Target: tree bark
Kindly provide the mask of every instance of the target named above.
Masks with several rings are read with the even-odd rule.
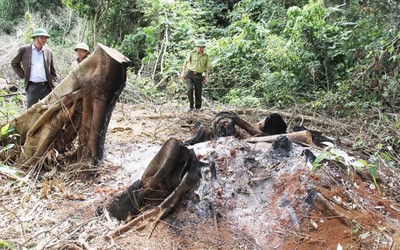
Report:
[[[70,72],[64,80],[46,97],[31,107],[23,114],[9,123],[21,137],[21,151],[16,163],[31,167],[41,163],[45,154],[52,150],[63,152],[78,136],[78,148],[76,152],[76,161],[82,161],[95,164],[102,160],[103,154],[105,137],[111,115],[118,97],[125,85],[127,68],[130,64],[130,60],[119,52],[104,45],[98,44],[91,55],[80,64],[78,68]]]
[[[256,142],[271,142],[275,141],[278,137],[283,135],[288,137],[291,140],[295,142],[309,144],[307,145],[312,145],[313,143],[311,133],[308,131],[298,131],[300,132],[295,132],[284,134],[272,135],[268,136],[254,137],[245,139],[245,141],[253,143]]]
[[[174,138],[170,138],[163,146],[147,167],[141,178],[120,194],[115,197],[107,206],[107,208],[111,215],[121,220],[125,220],[131,217],[137,217],[127,224],[122,226],[112,233],[113,238],[133,228],[139,229],[146,226],[147,223],[154,222],[155,224],[161,219],[173,211],[179,203],[182,198],[196,182],[200,176],[200,164],[192,148],[191,151],[180,142]],[[146,211],[142,209],[152,207]],[[139,215],[140,211],[144,212]]]
[[[258,135],[267,135],[282,134],[286,133],[287,126],[281,115],[277,113],[273,113],[264,118],[263,120],[255,124],[252,124],[243,119],[237,114],[234,112],[228,111],[224,111],[217,114],[212,123],[211,128],[213,134],[218,137],[229,136],[234,136],[236,132],[235,125],[243,129],[248,133],[253,136]]]

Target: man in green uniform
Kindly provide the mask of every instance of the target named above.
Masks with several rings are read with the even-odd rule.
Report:
[[[204,40],[199,40],[195,42],[196,50],[190,51],[185,60],[183,64],[183,68],[181,76],[182,80],[186,80],[187,88],[187,93],[190,105],[189,110],[190,111],[196,108],[196,110],[200,110],[202,105],[202,83],[208,84],[210,67],[211,65],[210,57],[204,52],[205,44],[206,44]],[[195,101],[194,103],[193,96],[193,90],[195,93]],[[202,76],[205,71],[205,78]]]

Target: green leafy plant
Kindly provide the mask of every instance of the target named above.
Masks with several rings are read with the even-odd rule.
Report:
[[[0,240],[0,249],[8,250],[12,250],[14,249],[12,245],[13,244],[8,241],[4,240]]]
[[[15,168],[5,165],[0,159],[0,172],[8,176],[15,178],[19,178],[19,177]],[[6,137],[12,138],[15,136],[14,131],[15,130],[13,127],[12,128],[8,122],[7,124],[3,126],[0,130],[0,138],[8,138]],[[11,149],[16,145],[12,143],[9,143],[2,147],[1,145],[0,148],[0,154],[1,154]]]
[[[313,163],[311,171],[315,171],[317,168],[321,167],[321,163],[325,160],[334,160],[338,161],[342,163],[349,168],[355,168],[359,170],[367,169],[370,175],[379,194],[381,193],[379,186],[376,180],[377,175],[376,166],[373,165],[362,159],[356,159],[355,157],[348,155],[348,153],[342,150],[336,148],[330,145],[322,151],[316,158]]]

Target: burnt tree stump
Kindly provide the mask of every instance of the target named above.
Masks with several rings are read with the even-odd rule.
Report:
[[[164,145],[148,165],[140,180],[137,181],[120,194],[113,198],[107,206],[107,208],[111,215],[121,220],[125,220],[133,217],[137,217],[127,224],[116,230],[112,235],[114,237],[119,235],[134,227],[138,227],[139,223],[143,223],[143,219],[154,222],[164,217],[173,211],[179,203],[183,196],[196,182],[200,176],[200,164],[193,150],[190,150],[180,142],[174,138],[170,138]]]

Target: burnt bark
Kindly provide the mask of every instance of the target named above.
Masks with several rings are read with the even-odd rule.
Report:
[[[178,205],[185,193],[187,193],[190,189],[196,182],[200,175],[200,163],[197,159],[195,154],[193,150],[190,150],[190,157],[188,162],[189,168],[173,192],[157,206],[150,209],[146,211],[139,216],[132,220],[126,224],[121,226],[111,233],[110,237],[117,237],[131,229],[141,230],[145,228],[150,225],[156,226],[160,220],[172,212]]]
[[[254,136],[262,136],[271,135],[282,134],[286,133],[287,126],[281,115],[277,113],[273,113],[269,115],[259,122],[254,125],[241,118],[238,114],[230,111],[224,111],[217,114],[212,123],[211,127],[213,134],[218,137],[231,136],[235,136],[236,132],[235,125],[241,128],[251,135]]]
[[[123,192],[111,201],[107,208],[111,215],[121,220],[125,220],[130,217],[135,217],[146,208],[153,207],[151,210],[157,209],[157,215],[162,215],[161,217],[171,212],[176,207],[183,196],[194,184],[200,173],[200,163],[197,159],[193,150],[190,150],[180,142],[174,138],[170,138],[164,145],[148,165],[140,180],[131,185],[128,189]],[[150,212],[146,212],[147,216]]]
[[[212,139],[213,139],[214,136],[212,135],[211,131],[207,131],[203,125],[199,122],[196,122],[194,126],[194,130],[193,137],[185,142],[186,145],[193,145],[202,142],[208,141]]]

